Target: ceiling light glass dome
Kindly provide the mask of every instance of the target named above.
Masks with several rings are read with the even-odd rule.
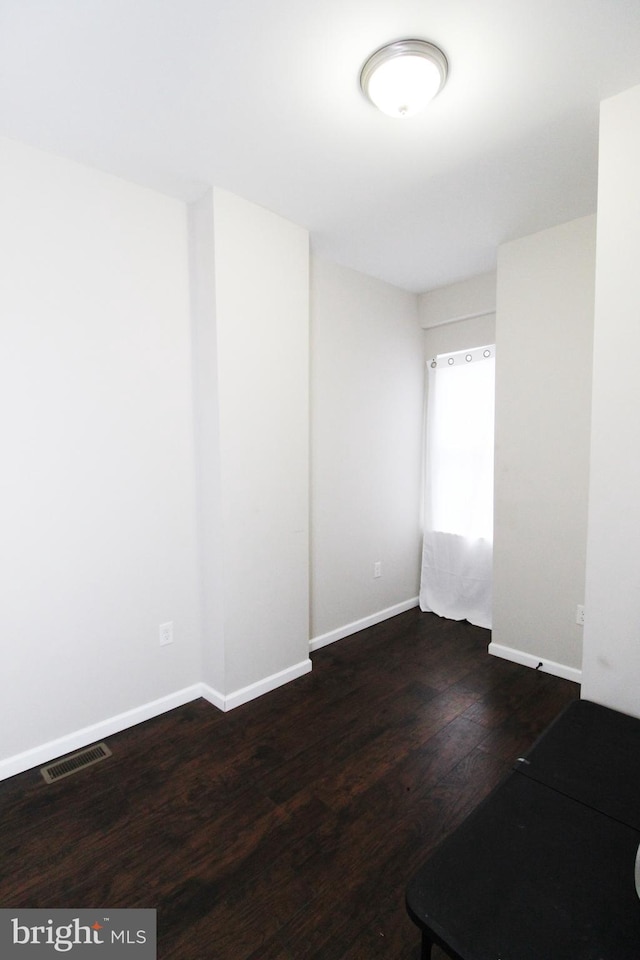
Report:
[[[365,62],[360,75],[360,88],[376,107],[389,116],[397,118],[409,117],[421,112],[443,87],[447,78],[448,64],[445,55],[438,47],[424,40],[408,39],[387,44],[378,50]]]

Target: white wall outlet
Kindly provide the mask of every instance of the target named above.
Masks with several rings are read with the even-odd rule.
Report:
[[[378,578],[382,576],[381,561],[376,561],[374,564],[373,573],[373,577]]]
[[[173,634],[173,622],[170,621],[159,625],[159,642],[161,646],[172,644],[174,639]]]
[[[585,622],[585,610],[584,605],[577,605],[576,612],[576,624],[583,626]]]

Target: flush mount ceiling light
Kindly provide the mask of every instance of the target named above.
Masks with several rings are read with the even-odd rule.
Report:
[[[399,118],[411,116],[423,110],[432,99],[440,92],[447,78],[448,64],[445,55],[438,47],[424,40],[406,39],[387,44],[371,55],[362,68],[360,78],[361,89],[376,107],[389,116]]]

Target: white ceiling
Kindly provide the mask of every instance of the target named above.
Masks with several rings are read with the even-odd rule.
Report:
[[[413,291],[423,291],[492,269],[499,243],[596,211],[598,101],[640,83],[640,0],[122,0],[0,0],[0,133],[189,200],[211,184],[226,188],[309,228],[315,252]],[[424,115],[403,122],[382,116],[363,98],[357,82],[363,60],[382,43],[406,37],[423,37],[441,46],[451,63],[448,84]]]

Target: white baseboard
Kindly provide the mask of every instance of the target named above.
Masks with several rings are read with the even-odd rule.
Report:
[[[582,671],[559,663],[512,648],[491,642],[488,648],[488,652],[495,656],[536,669],[579,684],[582,682]]]
[[[312,661],[308,658],[295,665],[236,691],[224,697],[224,710],[228,711],[275,689],[311,671],[312,667]]]
[[[201,686],[201,696],[212,705],[224,712],[226,708],[225,705],[225,698],[223,694],[208,685],[203,683]]]
[[[0,781],[32,768],[43,765],[53,760],[80,749],[137,724],[153,718],[202,696],[202,684],[197,683],[192,686],[84,728],[16,755],[0,761]]]
[[[418,596],[382,610],[376,613],[311,639],[309,644],[311,652],[316,650],[406,611],[418,606]]]
[[[226,696],[205,683],[198,683],[169,695],[84,728],[21,753],[0,761],[0,781],[64,756],[187,703],[202,697],[222,711],[227,711],[258,697],[311,671],[312,661],[308,659]]]

